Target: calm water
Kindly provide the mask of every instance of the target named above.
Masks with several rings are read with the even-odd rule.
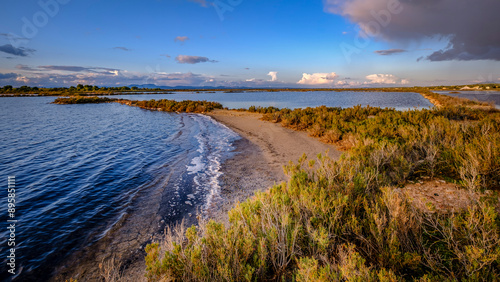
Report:
[[[54,98],[36,97],[37,98],[0,98],[0,179],[7,187],[7,176],[12,175],[16,177],[17,224],[16,233],[16,263],[25,278],[34,274],[47,276],[54,266],[68,254],[85,244],[89,244],[103,236],[113,222],[128,210],[136,194],[143,189],[153,189],[149,184],[162,175],[179,172],[169,179],[166,191],[169,201],[161,216],[165,218],[174,218],[185,210],[187,200],[190,205],[206,206],[218,191],[219,166],[223,158],[229,156],[232,142],[238,138],[234,132],[204,116],[183,114],[181,115],[149,111],[117,104],[79,105],[57,105],[49,104]],[[0,281],[6,278],[7,232],[2,227],[0,246],[2,261]],[[7,192],[4,188],[2,204],[4,208],[0,220],[6,222]],[[190,191],[189,199],[184,191]]]
[[[0,179],[7,187],[7,175],[16,176],[16,267],[23,270],[19,280],[32,279],[34,275],[42,280],[63,260],[74,251],[90,245],[106,235],[111,226],[125,213],[132,212],[129,208],[141,198],[136,195],[162,185],[162,205],[159,216],[167,221],[177,220],[196,207],[203,211],[218,194],[221,162],[232,154],[233,142],[239,138],[235,133],[206,116],[149,111],[117,104],[59,105],[50,104],[54,97],[14,97],[0,99]],[[403,109],[432,106],[421,95],[413,93],[299,92],[257,93],[223,93],[152,95],[127,95],[122,97],[129,99],[185,99],[218,101],[230,108],[248,107],[252,105],[285,108],[312,107],[321,105],[347,107],[359,104]],[[2,257],[0,280],[7,278],[6,265],[8,231],[1,229],[0,250]],[[7,193],[5,188],[2,199],[4,210],[1,214],[0,219],[6,226]],[[168,175],[168,181],[158,181]]]
[[[500,92],[496,91],[454,91],[460,93],[450,93],[450,91],[437,91],[437,93],[438,93],[455,97],[467,98],[467,99],[487,102],[491,102],[495,103],[496,107],[500,109]]]
[[[395,92],[348,92],[315,91],[313,92],[257,92],[235,93],[225,93],[221,92],[211,93],[186,93],[164,94],[123,95],[113,97],[135,100],[166,99],[179,101],[184,100],[204,100],[218,102],[231,109],[240,108],[247,108],[251,106],[260,106],[265,107],[272,106],[280,108],[288,108],[293,109],[298,108],[315,107],[324,105],[330,107],[341,107],[345,108],[358,105],[380,107],[384,108],[389,107],[399,110],[405,110],[415,108],[426,108],[434,106],[429,101],[417,93]]]

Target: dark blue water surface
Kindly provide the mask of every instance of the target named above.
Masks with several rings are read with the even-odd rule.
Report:
[[[184,100],[204,100],[218,102],[231,109],[246,108],[253,106],[288,108],[293,109],[297,108],[316,107],[324,105],[328,107],[340,107],[345,108],[352,107],[357,105],[379,107],[383,108],[388,107],[398,110],[405,110],[417,108],[428,108],[433,106],[429,101],[417,93],[397,92],[355,92],[345,91],[341,92],[323,91],[299,92],[259,92],[249,91],[242,93],[226,93],[222,92],[210,93],[190,93],[158,94],[126,95],[112,96],[114,97],[134,100],[167,99],[179,101]]]
[[[4,227],[7,221],[7,176],[16,176],[16,244],[16,272],[22,268],[21,277],[37,271],[47,275],[55,265],[73,251],[100,238],[130,205],[135,195],[163,174],[180,171],[175,177],[169,180],[171,199],[167,209],[163,209],[166,216],[178,214],[183,211],[176,207],[190,199],[190,204],[204,206],[218,191],[217,181],[221,159],[232,150],[232,141],[238,138],[235,133],[205,116],[150,111],[118,104],[59,105],[49,104],[54,98],[47,97],[0,98],[0,179],[3,183],[1,222]],[[0,278],[6,278],[7,239],[10,234],[2,227],[0,242],[2,262]],[[187,200],[179,191],[187,186],[194,192]]]

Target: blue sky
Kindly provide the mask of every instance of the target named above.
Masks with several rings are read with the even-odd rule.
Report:
[[[19,0],[3,0],[0,12],[0,85],[68,86],[80,83],[107,86],[139,84],[207,86],[300,87],[363,87],[378,86],[463,84],[479,82],[500,82],[500,39],[495,34],[500,23],[489,11],[499,11],[497,1],[485,0],[464,0],[464,5],[457,8],[452,0],[438,0],[430,6],[426,0],[405,1],[387,0],[262,1],[258,0],[148,0],[144,1],[54,0],[29,1]],[[454,19],[467,12],[469,17],[462,17],[464,25]]]

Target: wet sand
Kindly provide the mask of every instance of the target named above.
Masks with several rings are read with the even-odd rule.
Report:
[[[243,138],[235,142],[237,154],[223,163],[222,168],[223,175],[219,178],[221,190],[220,195],[213,203],[212,207],[208,211],[207,217],[227,222],[227,211],[233,207],[235,203],[243,201],[254,194],[257,190],[265,191],[274,184],[287,180],[282,167],[290,161],[296,162],[304,153],[311,159],[315,159],[318,153],[329,151],[328,155],[333,159],[338,159],[341,154],[334,146],[325,144],[314,138],[310,137],[304,132],[299,132],[284,128],[281,125],[260,120],[261,114],[224,110],[217,110],[206,114],[238,133]],[[162,228],[161,208],[163,189],[152,189],[139,196],[133,209],[128,216],[115,226],[112,233],[85,250],[80,251],[70,257],[66,265],[58,267],[58,274],[53,277],[52,281],[64,281],[70,278],[78,279],[78,281],[97,281],[101,279],[99,264],[115,257],[115,270],[122,273],[120,281],[145,281],[144,248],[147,243],[160,238],[159,232]],[[193,222],[194,217],[184,216],[189,220],[188,224]],[[168,182],[168,175],[161,181]]]

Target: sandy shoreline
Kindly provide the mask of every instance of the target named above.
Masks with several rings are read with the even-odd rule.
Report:
[[[262,114],[224,110],[217,110],[206,114],[241,135],[242,139],[235,141],[236,155],[223,163],[221,169],[223,175],[219,178],[221,190],[220,196],[209,210],[209,217],[218,220],[227,221],[227,212],[238,202],[242,202],[259,190],[264,191],[276,183],[287,181],[282,167],[290,161],[296,162],[304,152],[311,159],[315,159],[317,154],[329,151],[328,155],[336,160],[341,154],[334,146],[325,144],[314,138],[310,137],[304,132],[299,132],[284,128],[280,125],[259,120]],[[59,268],[58,274],[51,281],[64,281],[70,278],[74,278],[80,281],[96,280],[100,277],[99,264],[103,260],[113,256],[122,258],[117,264],[122,264],[123,274],[123,281],[145,281],[144,274],[144,245],[151,241],[151,233],[158,234],[156,230],[160,224],[160,217],[151,218],[159,209],[158,205],[161,201],[153,200],[146,205],[149,211],[139,207],[131,216],[118,226],[111,237],[97,242],[90,252],[78,252],[68,264]],[[153,195],[148,195],[149,199],[161,198],[161,191],[151,191]],[[137,217],[145,217],[138,226]]]
[[[260,120],[262,114],[227,110],[215,110],[207,114],[216,120],[227,126],[261,149],[264,157],[275,172],[283,174],[282,166],[290,161],[296,162],[305,152],[309,159],[316,159],[317,154],[329,151],[328,155],[334,159],[340,158],[341,153],[332,145],[323,143],[304,132],[296,131],[283,127],[279,124]]]
[[[329,145],[309,136],[304,132],[300,132],[285,128],[278,124],[260,120],[261,114],[255,113],[226,110],[216,110],[207,114],[236,132],[243,138],[235,143],[239,154],[225,162],[222,168],[223,174],[221,178],[221,194],[222,202],[219,206],[219,210],[210,216],[220,220],[227,220],[227,211],[233,207],[236,202],[242,202],[252,195],[257,191],[265,191],[275,183],[279,183],[287,180],[282,167],[290,161],[296,162],[305,153],[309,159],[316,159],[317,154],[327,152],[331,158],[338,159],[341,154],[333,145]]]

